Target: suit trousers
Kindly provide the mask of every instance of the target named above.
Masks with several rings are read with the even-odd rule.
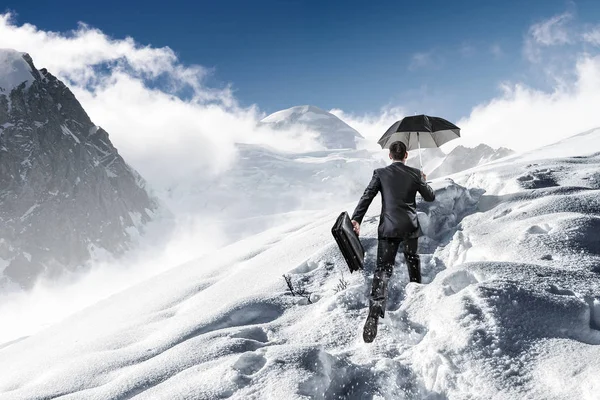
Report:
[[[375,307],[379,308],[380,316],[384,317],[386,305],[388,281],[392,275],[395,262],[395,258],[401,243],[403,244],[403,251],[407,265],[410,281],[419,283],[421,282],[420,263],[420,259],[418,253],[418,238],[400,239],[380,238],[378,242],[377,261],[373,279],[370,306],[371,308]]]

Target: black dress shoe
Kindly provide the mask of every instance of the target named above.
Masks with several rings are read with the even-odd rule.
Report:
[[[377,334],[378,321],[380,314],[379,310],[375,307],[371,307],[363,330],[363,339],[365,343],[371,343],[375,338]]]

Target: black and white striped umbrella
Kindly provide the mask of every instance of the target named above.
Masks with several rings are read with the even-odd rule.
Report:
[[[411,150],[425,148],[435,148],[440,146],[449,141],[460,137],[460,128],[446,120],[442,118],[423,115],[407,116],[401,120],[394,123],[379,140],[378,143],[383,149],[389,148],[390,144],[396,141],[401,141],[407,146],[407,150]]]

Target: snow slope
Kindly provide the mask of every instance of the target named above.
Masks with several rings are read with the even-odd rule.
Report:
[[[365,274],[349,274],[329,232],[339,210],[325,210],[234,243],[225,249],[172,270],[107,299],[35,335],[0,346],[0,399],[215,399],[303,399],[307,398],[346,399],[597,399],[600,392],[600,178],[600,129],[530,153],[512,156],[434,183],[437,202],[418,204],[425,235],[421,243],[424,285],[408,283],[402,256],[398,256],[386,315],[374,344],[363,344],[360,335],[366,312],[370,275],[375,261],[378,206],[373,205],[363,224],[362,241],[367,251]],[[308,297],[289,295],[282,274],[289,274],[296,289],[304,289]]]

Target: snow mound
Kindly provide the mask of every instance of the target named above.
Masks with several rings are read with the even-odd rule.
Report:
[[[337,149],[356,148],[356,140],[363,137],[354,129],[334,115],[315,106],[306,105],[293,107],[285,110],[279,111],[268,116],[261,121],[261,125],[265,125],[277,130],[286,130],[295,127],[311,131],[317,134],[316,140],[328,149]]]
[[[25,82],[28,86],[35,78],[32,72],[32,68],[28,61],[26,60],[27,54],[10,49],[0,49],[0,71],[3,71],[0,75],[0,94],[8,94],[15,88]]]

